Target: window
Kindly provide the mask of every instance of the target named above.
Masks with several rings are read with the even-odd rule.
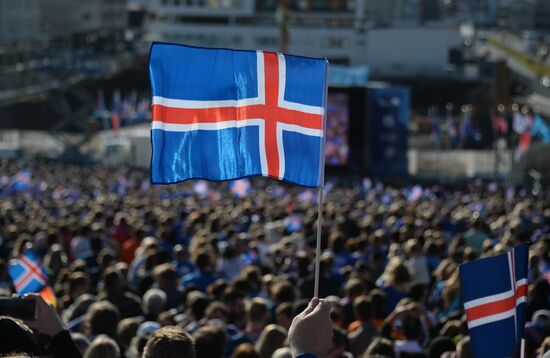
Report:
[[[278,45],[278,39],[277,37],[269,36],[260,36],[255,38],[256,43],[261,46],[274,46]]]
[[[335,48],[342,48],[344,45],[344,39],[342,38],[329,38],[328,41],[328,47]]]

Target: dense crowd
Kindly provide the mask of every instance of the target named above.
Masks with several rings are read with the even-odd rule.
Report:
[[[299,353],[311,353],[325,357],[472,357],[461,297],[458,264],[503,252],[521,242],[530,241],[529,296],[527,307],[527,346],[531,356],[550,348],[550,287],[546,278],[550,268],[550,191],[537,192],[474,180],[463,187],[393,187],[369,180],[326,185],[320,266],[320,303],[312,299],[317,210],[315,191],[260,178],[252,178],[251,192],[237,198],[226,183],[209,183],[198,188],[196,182],[167,186],[150,186],[147,172],[127,168],[85,167],[57,164],[2,162],[0,166],[0,296],[10,296],[15,292],[6,266],[30,248],[40,256],[58,301],[58,321],[37,296],[38,315],[47,322],[23,322],[0,316],[0,355],[13,353],[17,328],[29,337],[27,355],[68,356],[51,347],[74,344],[84,357],[187,357],[185,350],[199,358],[221,357],[250,358],[292,357]],[[295,316],[309,314],[315,305],[326,308],[334,327],[327,339],[317,330],[323,325],[303,324],[321,343],[311,348],[311,352],[298,352],[304,338],[298,336]],[[24,185],[18,182],[25,169]],[[41,334],[31,335],[29,327]]]

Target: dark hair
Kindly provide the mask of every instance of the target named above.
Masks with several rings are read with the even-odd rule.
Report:
[[[220,358],[223,356],[225,350],[225,346],[227,338],[225,331],[220,326],[206,325],[197,330],[193,336],[195,343],[195,352],[197,357]]]
[[[277,306],[275,311],[276,315],[284,315],[288,317],[288,318],[292,318],[293,316],[293,304],[289,302],[283,302]]]
[[[26,353],[30,355],[39,355],[39,351],[32,339],[32,332],[27,327],[22,325],[10,317],[0,316],[0,355],[17,352]]]
[[[392,358],[396,357],[392,341],[386,338],[380,337],[375,337],[371,342],[365,352],[364,357],[376,357],[380,356],[385,357]]]
[[[416,302],[422,302],[425,296],[426,291],[426,287],[423,283],[417,282],[412,282],[409,288],[409,295],[412,300]]]
[[[295,290],[293,286],[289,282],[285,281],[275,283],[272,287],[272,293],[273,297],[276,302],[293,302],[295,299]]]
[[[354,300],[353,305],[355,314],[358,319],[363,322],[370,320],[372,317],[372,303],[369,297],[365,296],[360,296]]]
[[[155,279],[159,282],[171,283],[175,284],[177,282],[178,276],[177,272],[173,265],[170,263],[164,263],[154,268],[154,272]]]
[[[268,311],[268,306],[265,300],[261,298],[253,298],[250,302],[248,308],[248,314],[250,321],[254,322],[258,322],[265,319],[267,315]]]
[[[118,270],[113,266],[111,267],[110,267],[105,270],[104,279],[104,288],[107,293],[113,293],[113,290],[118,289],[122,281],[122,276]]]
[[[386,295],[385,292],[379,289],[374,289],[368,295],[371,301],[372,305],[373,312],[373,316],[378,319],[386,317],[385,316],[384,311],[386,299]]]
[[[403,333],[406,339],[411,340],[417,340],[420,338],[421,330],[421,323],[419,318],[415,316],[407,316],[402,319],[402,327]]]
[[[204,294],[199,292],[195,293],[196,292],[192,292],[187,296],[187,301],[188,305],[191,310],[194,319],[198,321],[204,317],[205,311],[210,304],[210,300],[208,296]]]
[[[204,271],[210,267],[211,263],[210,257],[208,253],[203,251],[197,255],[196,261],[197,267],[198,267],[200,271]]]
[[[142,358],[194,358],[195,356],[193,345],[193,341],[191,337],[183,328],[176,326],[165,326],[152,334],[145,346],[143,353]]]
[[[113,338],[116,338],[116,332],[120,318],[119,310],[111,303],[107,301],[102,301],[91,304],[84,318],[85,327],[89,330],[89,334],[95,336],[102,334],[105,334]]]
[[[456,347],[454,342],[453,342],[452,338],[444,336],[440,336],[435,338],[430,344],[427,351],[428,358],[439,358],[444,353],[448,351],[455,351]]]

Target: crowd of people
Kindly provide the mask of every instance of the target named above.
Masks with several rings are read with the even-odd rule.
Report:
[[[8,271],[9,263],[31,248],[41,259],[58,302],[55,310],[36,295],[37,316],[35,321],[22,321],[9,317],[0,317],[0,356],[39,356],[130,357],[267,358],[306,356],[329,357],[473,357],[460,292],[458,264],[501,253],[522,242],[530,241],[529,290],[526,330],[528,357],[544,353],[550,346],[550,286],[547,279],[550,271],[550,190],[534,193],[525,188],[473,181],[462,187],[394,187],[372,180],[336,182],[326,188],[320,264],[319,300],[313,297],[317,208],[314,195],[303,195],[306,189],[271,180],[253,177],[250,193],[238,198],[229,189],[228,183],[208,183],[208,190],[196,190],[193,182],[169,186],[150,186],[148,172],[134,169],[60,164],[0,162],[0,298],[17,294]]]

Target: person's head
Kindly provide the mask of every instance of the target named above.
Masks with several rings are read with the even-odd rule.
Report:
[[[365,352],[363,358],[380,357],[396,358],[396,355],[393,347],[393,343],[389,339],[380,337],[374,337]]]
[[[77,348],[82,355],[85,353],[90,344],[90,342],[86,336],[82,333],[78,332],[71,332],[71,337]]]
[[[120,350],[116,342],[111,338],[105,335],[98,335],[92,342],[87,349],[82,358],[120,358]]]
[[[105,334],[113,338],[116,338],[116,332],[118,324],[120,320],[120,314],[117,308],[111,303],[107,301],[102,301],[91,304],[84,318],[84,326],[86,329],[88,335],[95,336],[102,334]]]
[[[227,323],[229,319],[229,309],[226,305],[221,302],[217,301],[213,301],[215,302],[210,303],[206,309],[205,314],[206,318],[211,319],[216,319],[221,321]]]
[[[338,253],[344,250],[345,242],[346,242],[344,236],[339,232],[335,232],[329,236],[329,247],[336,253]]]
[[[388,264],[386,271],[387,275],[386,276],[389,283],[396,285],[401,285],[405,284],[409,282],[411,278],[410,272],[405,264],[401,258],[395,257]]]
[[[75,299],[74,303],[65,310],[62,314],[63,319],[65,323],[67,323],[73,320],[86,314],[89,308],[93,303],[97,302],[97,298],[93,295],[89,294],[83,294]]]
[[[209,296],[202,292],[198,291],[193,291],[188,294],[186,300],[186,305],[189,309],[193,320],[198,321],[202,319],[205,315],[205,311],[210,303],[210,299]]]
[[[413,238],[414,239],[410,239],[405,243],[404,248],[405,254],[409,257],[415,257],[421,254],[421,248],[419,244],[418,240]]]
[[[467,336],[462,339],[462,340],[458,342],[456,349],[457,354],[457,358],[473,358],[473,354],[471,344],[470,338],[471,337]]]
[[[353,305],[354,312],[356,319],[362,322],[367,322],[371,320],[372,316],[372,302],[368,296],[359,296],[354,300]]]
[[[141,322],[140,318],[133,317],[127,318],[121,320],[118,325],[117,330],[118,343],[123,350],[129,347],[132,339],[136,334]]]
[[[427,290],[426,286],[422,283],[418,282],[413,282],[409,288],[409,296],[412,300],[416,302],[423,303],[426,301],[427,297]]]
[[[22,324],[17,320],[10,317],[0,316],[0,355],[16,352],[22,352],[27,353],[32,356],[34,355],[38,356],[39,352],[38,348],[33,341],[32,335],[33,335],[32,331],[26,326]]]
[[[247,305],[247,314],[248,322],[253,325],[258,325],[262,326],[266,323],[268,316],[268,308],[267,301],[262,298],[256,297],[249,301]]]
[[[292,322],[293,316],[293,304],[289,302],[286,302],[279,304],[276,309],[275,312],[276,323],[288,330],[289,329]]]
[[[174,266],[170,263],[165,263],[158,266],[154,268],[154,276],[155,280],[158,284],[159,288],[164,290],[173,288],[177,286],[178,276],[177,271]]]
[[[227,339],[227,335],[222,327],[217,325],[207,325],[198,329],[193,336],[195,344],[195,352],[197,357],[221,358],[223,356]]]
[[[48,268],[51,271],[55,273],[60,272],[61,268],[66,267],[67,263],[67,257],[63,248],[60,244],[53,244],[48,250],[44,258],[44,266]],[[16,257],[18,256],[13,256]]]
[[[167,300],[167,297],[165,292],[159,289],[151,288],[143,294],[142,307],[143,311],[146,316],[150,316],[157,317],[165,309],[165,305]]]
[[[383,319],[385,316],[384,312],[386,301],[386,295],[384,291],[379,289],[375,289],[370,292],[368,296],[370,299],[372,304],[373,316],[376,319]]]
[[[546,301],[550,295],[550,285],[547,280],[543,279],[541,279],[536,282],[534,287],[531,293],[531,296],[533,300],[542,301]]]
[[[259,337],[255,345],[255,349],[259,354],[261,358],[270,358],[275,351],[279,348],[283,347],[285,341],[287,337],[287,331],[282,327],[274,324],[270,324],[264,328]]]
[[[132,348],[141,355],[144,349],[147,342],[152,335],[154,333],[159,330],[161,326],[158,322],[150,321],[145,321],[140,324],[136,332],[136,335],[132,338],[131,345]]]
[[[244,301],[245,295],[234,287],[229,285],[224,291],[222,295],[222,301],[226,304],[230,311],[230,313],[233,319],[239,319],[244,318],[245,313],[246,309],[245,308]]]
[[[189,334],[182,328],[177,326],[167,326],[158,330],[148,339],[143,352],[142,358],[194,358],[195,356],[193,345],[193,340]]]
[[[295,300],[296,296],[295,288],[287,281],[280,280],[274,283],[271,288],[271,292],[274,300],[279,303],[282,302],[292,302]]]
[[[260,358],[259,354],[256,352],[253,345],[249,343],[243,343],[239,345],[238,345],[231,356],[231,358]]]
[[[271,358],[293,358],[292,351],[289,347],[283,347],[278,349],[273,353],[273,354]]]
[[[87,293],[89,289],[89,281],[88,277],[85,273],[79,272],[74,272],[69,277],[69,291],[71,298],[75,299],[83,294]]]
[[[434,339],[430,344],[427,351],[428,355],[428,358],[440,358],[443,353],[448,352],[454,352],[456,348],[455,344],[451,338],[445,336],[441,336]]]
[[[419,318],[415,316],[406,316],[401,320],[402,324],[402,330],[403,334],[407,340],[416,340],[420,339],[421,333],[421,323]]]
[[[212,264],[210,256],[207,251],[201,251],[196,257],[196,263],[199,270],[199,271],[204,272],[208,272],[212,270]]]
[[[362,281],[356,278],[351,278],[351,279],[347,281],[344,287],[345,296],[353,300],[357,297],[365,293],[365,286]]]
[[[104,289],[107,295],[114,295],[119,293],[123,291],[124,287],[124,281],[122,276],[118,270],[113,265],[105,270],[104,279]]]

